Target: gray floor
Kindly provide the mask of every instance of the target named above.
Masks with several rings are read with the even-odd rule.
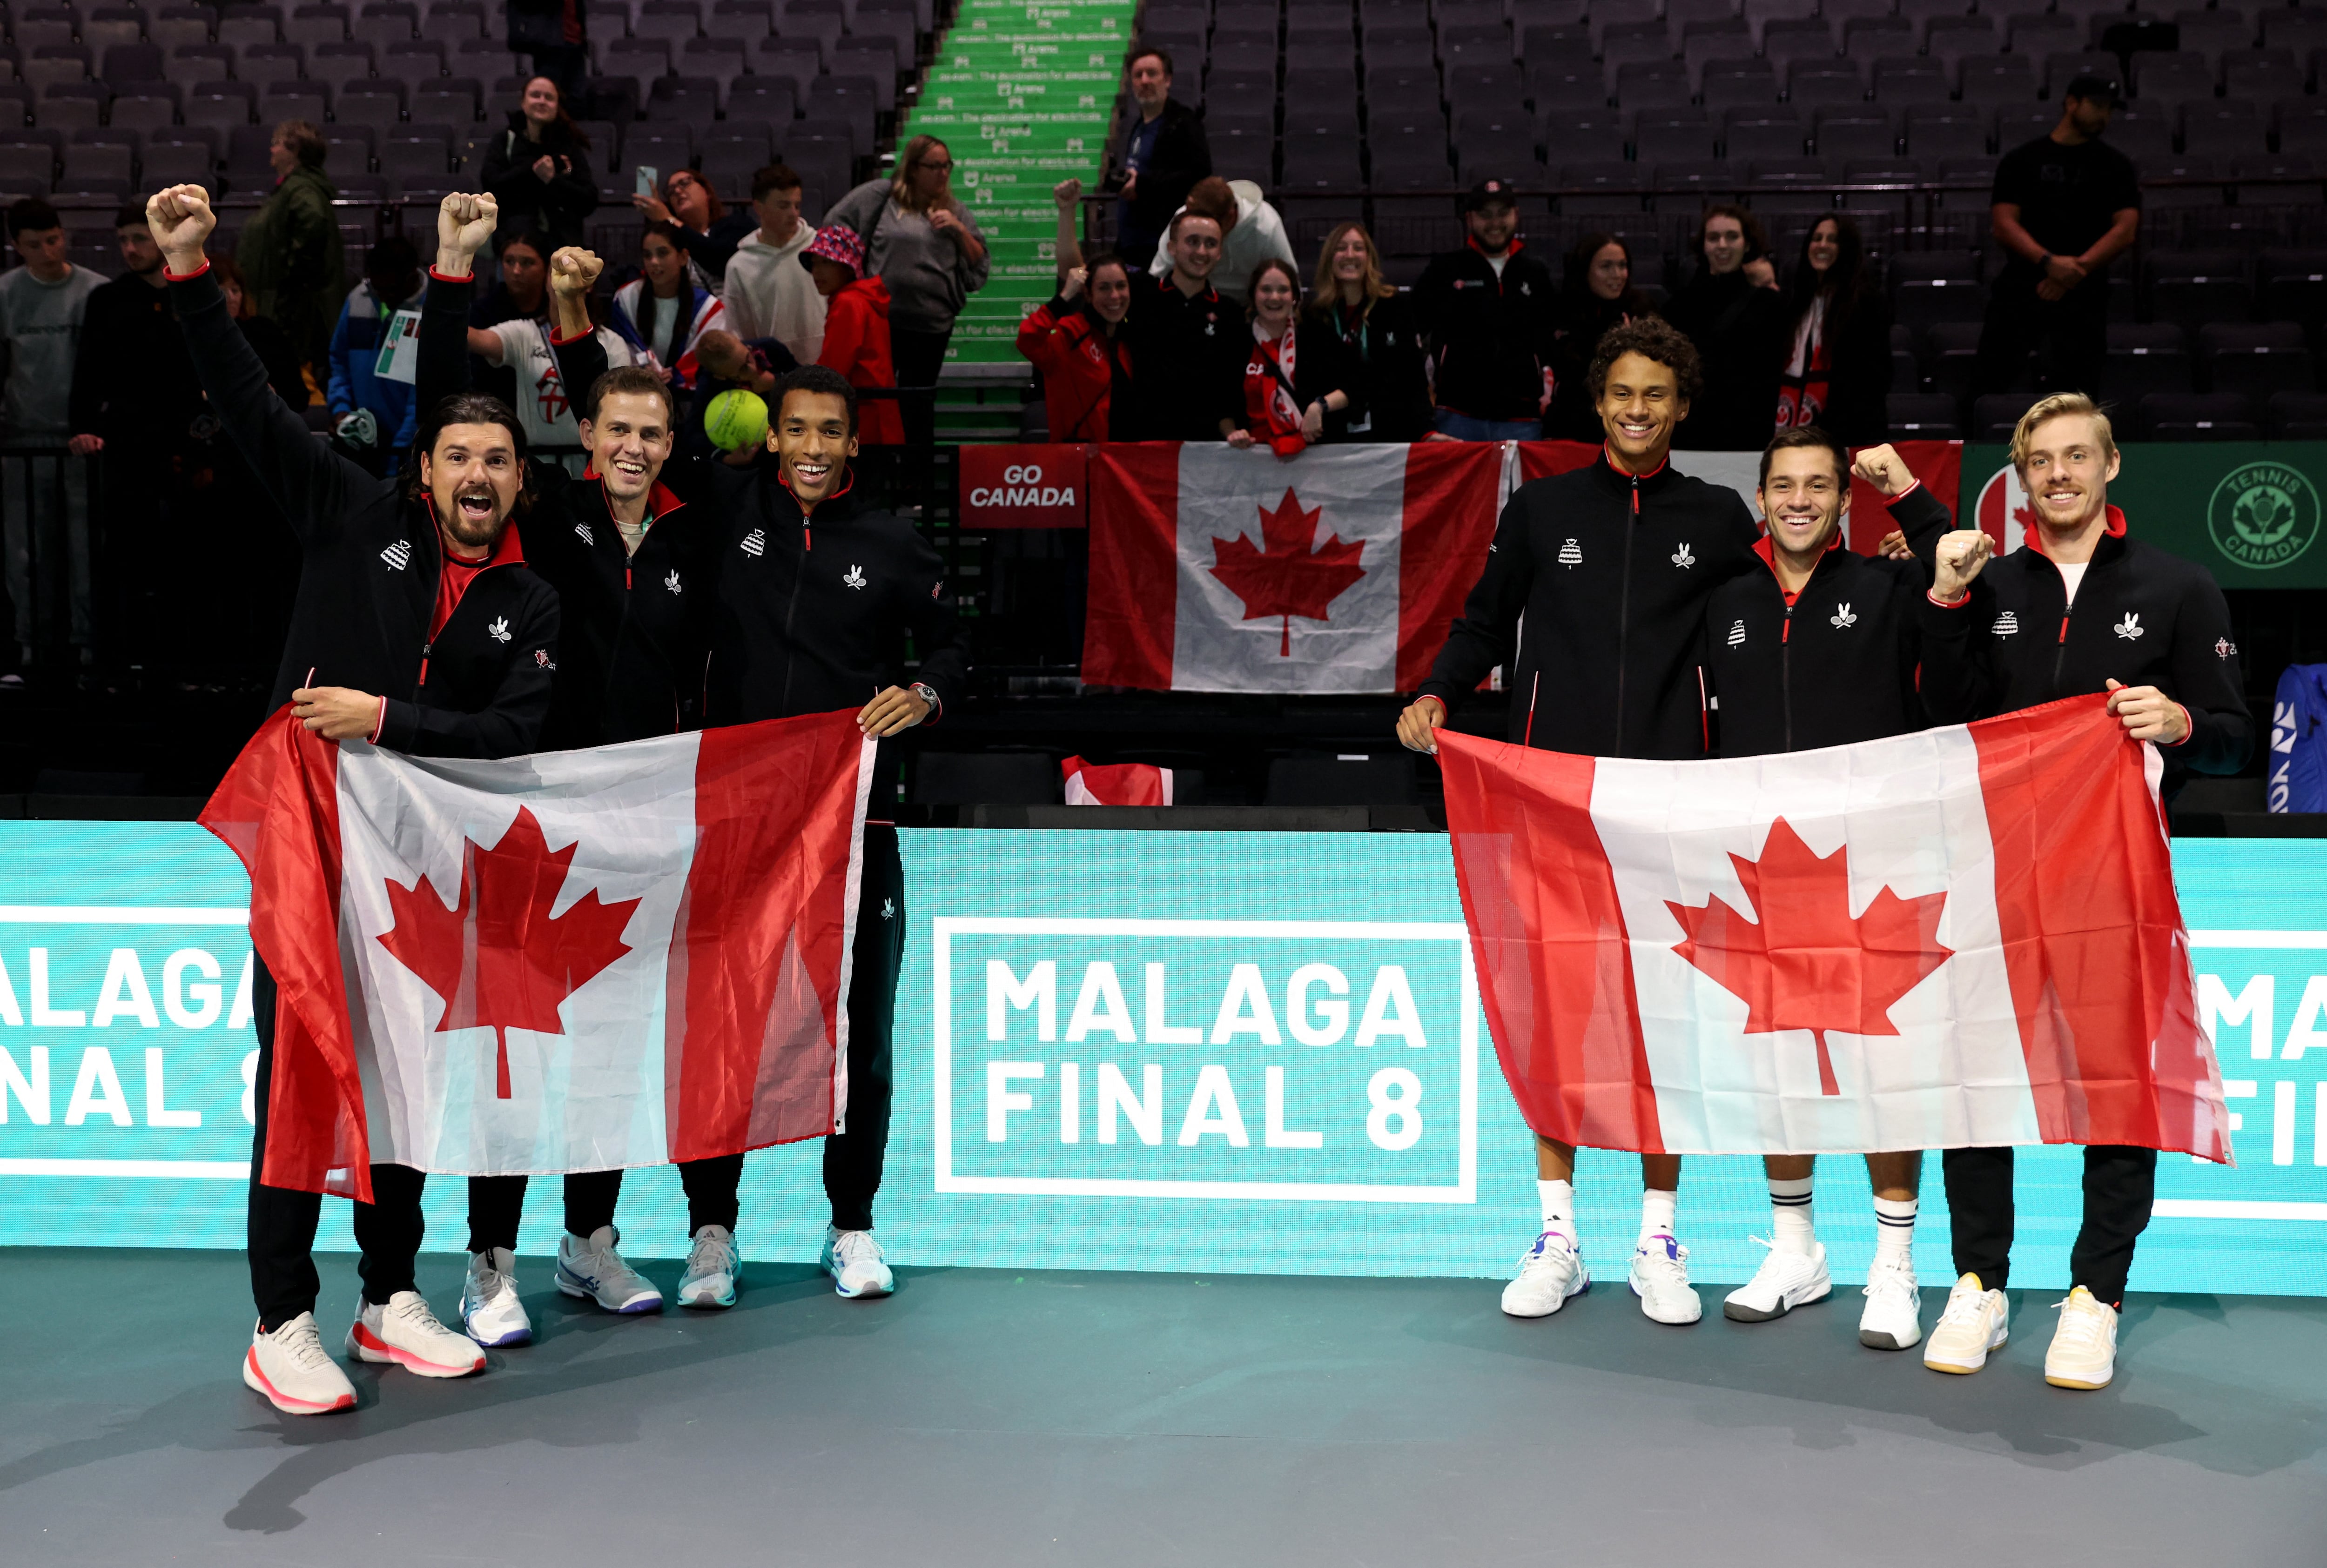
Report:
[[[6,1564],[878,1563],[1333,1564],[1714,1562],[1723,1564],[2207,1564],[2302,1568],[2327,1558],[2327,1302],[2279,1299],[2136,1298],[2115,1387],[2079,1395],[2041,1383],[2050,1293],[2015,1302],[2014,1342],[1977,1377],[1948,1377],[1855,1345],[1855,1292],[1771,1325],[1659,1329],[1605,1283],[1547,1322],[1504,1320],[1488,1283],[936,1271],[910,1274],[889,1302],[840,1302],[806,1268],[756,1265],[734,1312],[615,1321],[529,1289],[543,1341],[452,1384],[365,1368],[352,1415],[279,1419],[240,1386],[236,1368],[247,1302],[240,1258],[219,1253],[14,1251],[0,1254],[0,1554]],[[324,1260],[331,1323],[353,1294],[351,1259]],[[450,1285],[456,1261],[428,1258],[423,1280]]]

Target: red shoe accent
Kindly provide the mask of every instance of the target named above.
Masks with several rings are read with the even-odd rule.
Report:
[[[459,1376],[482,1369],[486,1360],[481,1350],[465,1367],[433,1362],[390,1344],[373,1333],[360,1318],[351,1328],[350,1335],[364,1350],[378,1352],[380,1357],[423,1375]]]
[[[257,1360],[254,1346],[247,1353],[246,1369],[250,1377],[255,1378],[266,1397],[281,1409],[311,1413],[325,1413],[353,1407],[357,1401],[351,1393],[327,1404],[305,1400],[285,1395],[275,1386],[266,1376]]]

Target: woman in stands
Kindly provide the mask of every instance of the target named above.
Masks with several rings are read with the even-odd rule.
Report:
[[[1341,387],[1341,341],[1312,322],[1304,331],[1299,317],[1299,283],[1291,263],[1271,257],[1253,271],[1249,288],[1252,346],[1243,374],[1245,416],[1241,423],[1230,417],[1220,420],[1222,434],[1231,447],[1269,446],[1280,459],[1289,459],[1324,437],[1328,419],[1347,414],[1352,400]]]
[[[1050,442],[1103,442],[1108,439],[1107,417],[1116,382],[1129,376],[1131,366],[1120,330],[1130,303],[1130,269],[1121,257],[1106,251],[1082,260],[1076,231],[1081,192],[1081,181],[1070,178],[1057,184],[1053,193],[1059,210],[1057,256],[1060,283],[1056,296],[1024,317],[1017,335],[1016,350],[1041,372]]]
[[[598,195],[588,156],[591,142],[568,113],[556,81],[538,75],[526,82],[519,108],[509,113],[508,127],[491,143],[481,173],[483,188],[497,199],[505,232],[537,231],[554,248],[584,244],[584,221],[597,208]]]
[[[1786,289],[1790,331],[1789,355],[1779,386],[1775,427],[1780,431],[1815,424],[1852,447],[1883,442],[1887,434],[1886,401],[1892,377],[1889,305],[1881,291],[1870,286],[1860,233],[1849,217],[1821,217],[1805,238],[1802,254]]]
[[[1433,430],[1430,394],[1425,366],[1424,333],[1409,299],[1384,279],[1376,246],[1362,223],[1343,222],[1329,234],[1319,257],[1313,294],[1306,312],[1313,336],[1329,335],[1341,350],[1340,378],[1347,403],[1324,419],[1324,440],[1407,443],[1430,438]]]
[[[659,221],[649,224],[641,238],[641,275],[615,292],[612,326],[640,356],[661,371],[675,390],[692,390],[697,376],[696,347],[705,331],[724,326],[724,303],[715,294],[698,291],[689,266],[688,234],[675,224]]]
[[[876,179],[854,188],[827,213],[824,222],[844,226],[864,238],[865,275],[881,278],[891,300],[891,337],[897,387],[935,387],[958,314],[970,294],[984,287],[990,273],[987,248],[976,220],[950,190],[953,160],[946,144],[931,135],[912,136],[898,158],[894,179]],[[935,406],[926,397],[904,400],[902,410],[908,439],[919,446],[932,440]]]
[[[1588,370],[1602,336],[1615,327],[1655,313],[1649,298],[1631,284],[1631,259],[1628,245],[1620,237],[1603,232],[1585,235],[1566,256],[1562,293],[1556,313],[1552,359],[1556,385],[1544,431],[1546,437],[1598,443],[1603,437],[1603,425],[1588,387]]]
[[[733,213],[697,171],[683,167],[664,177],[661,196],[634,194],[631,204],[651,223],[668,223],[683,231],[685,248],[702,282],[715,293],[724,286],[725,266],[736,249],[758,229],[758,216],[750,209]]]

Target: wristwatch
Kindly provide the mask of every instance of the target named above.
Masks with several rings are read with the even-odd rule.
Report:
[[[941,711],[941,702],[936,691],[926,684],[918,681],[911,684],[909,689],[929,705],[932,716]]]

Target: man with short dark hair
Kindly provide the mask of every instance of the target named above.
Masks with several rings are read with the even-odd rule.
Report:
[[[88,301],[104,280],[70,263],[63,221],[49,201],[27,197],[8,209],[8,234],[23,265],[0,276],[0,351],[5,354],[5,438],[8,450],[62,448],[70,433],[70,397],[77,350]],[[90,658],[89,543],[86,462],[60,451],[51,456],[9,455],[0,465],[0,513],[5,513],[7,583],[22,668],[31,666],[36,631],[52,645],[70,638],[84,664]],[[34,583],[32,568],[36,556],[42,581]]]
[[[1510,696],[1507,736],[1512,742],[1584,756],[1694,759],[1706,752],[1706,720],[1697,675],[1706,602],[1723,583],[1762,566],[1752,552],[1761,533],[1735,490],[1676,472],[1668,460],[1673,436],[1701,386],[1696,357],[1688,341],[1663,321],[1646,317],[1605,333],[1588,373],[1605,434],[1603,453],[1588,467],[1520,485],[1505,506],[1482,573],[1415,702],[1400,714],[1396,734],[1409,750],[1430,751],[1452,709],[1500,666]],[[1542,1228],[1502,1295],[1502,1311],[1516,1317],[1548,1316],[1587,1285],[1574,1214],[1575,1146],[1538,1134],[1536,1142]],[[1643,1206],[1630,1283],[1648,1318],[1673,1325],[1697,1321],[1702,1306],[1686,1274],[1687,1251],[1675,1238],[1680,1156],[1642,1153]]]
[[[1214,285],[1223,295],[1241,306],[1248,303],[1248,293],[1253,274],[1262,263],[1274,258],[1293,265],[1296,259],[1281,216],[1266,200],[1257,183],[1212,175],[1196,182],[1181,210],[1214,219],[1221,227],[1222,238],[1221,257],[1210,275]],[[1173,265],[1168,241],[1159,241],[1147,270],[1154,276],[1166,276]]]
[[[2011,150],[1998,162],[1993,185],[1992,235],[2009,255],[2004,269],[1991,285],[1974,372],[1975,393],[2011,390],[2033,352],[2038,356],[2038,384],[2046,391],[2074,391],[2098,397],[2105,355],[2109,265],[2135,243],[2143,201],[2131,159],[2101,140],[2121,98],[2115,79],[2090,73],[2074,78],[2063,91],[2061,119],[2047,135]]]
[[[277,125],[269,145],[269,162],[276,183],[267,200],[243,229],[236,251],[257,313],[277,322],[305,362],[317,368],[327,365],[330,338],[344,291],[342,244],[332,203],[337,191],[322,172],[328,145],[320,129],[308,121],[292,118]]]
[[[776,163],[754,173],[751,203],[761,226],[740,244],[726,266],[724,288],[728,329],[744,341],[771,337],[780,341],[799,364],[817,363],[823,338],[826,303],[799,257],[818,233],[802,217],[802,179],[786,165]]]
[[[1685,450],[1749,452],[1763,449],[1775,427],[1778,389],[1784,368],[1788,325],[1784,297],[1777,289],[1765,232],[1757,218],[1744,207],[1721,202],[1705,210],[1696,238],[1697,270],[1668,304],[1664,316],[1692,340],[1703,368],[1706,388],[1677,444]]]
[[[1116,387],[1108,422],[1111,440],[1219,441],[1222,417],[1241,417],[1243,369],[1251,350],[1251,334],[1245,313],[1226,301],[1210,281],[1221,253],[1220,228],[1214,219],[1184,210],[1171,219],[1167,237],[1174,264],[1165,277],[1136,276],[1130,279],[1130,302],[1122,330],[1132,377]]]
[[[160,191],[147,204],[191,355],[228,434],[295,533],[303,560],[296,603],[273,696],[324,741],[363,740],[413,755],[497,758],[535,750],[550,702],[559,614],[556,593],[526,568],[515,519],[528,503],[523,433],[507,406],[469,394],[433,401],[407,472],[381,481],[321,444],[267,385],[264,367],[229,313],[202,248],[216,222],[202,188],[186,184]],[[276,985],[263,963],[254,966],[252,999],[258,1046],[248,1249],[258,1321],[242,1367],[245,1383],[285,1414],[306,1414],[353,1408],[355,1390],[324,1348],[313,1310],[320,1284],[312,1258],[322,1195],[264,1183],[276,1013]],[[473,1341],[441,1324],[416,1287],[414,1265],[423,1237],[422,1171],[378,1162],[369,1171],[374,1200],[354,1207],[363,1293],[344,1345],[350,1358],[445,1378],[481,1370],[485,1358]],[[491,198],[454,194],[439,211],[439,280],[463,270],[492,228]],[[464,330],[454,316],[441,324],[453,343]],[[449,293],[427,309],[458,310]]]
[[[1427,334],[1433,363],[1436,430],[1462,440],[1537,440],[1552,389],[1549,370],[1556,290],[1549,268],[1526,250],[1519,237],[1516,195],[1508,182],[1490,178],[1473,186],[1462,203],[1467,238],[1463,248],[1433,257],[1414,289],[1415,307]]]
[[[1154,46],[1135,46],[1126,60],[1126,81],[1135,115],[1123,133],[1111,181],[1120,193],[1117,215],[1117,249],[1126,257],[1148,257],[1164,234],[1173,214],[1182,206],[1195,182],[1212,173],[1212,160],[1201,116],[1171,97],[1174,65],[1168,51]]]
[[[366,254],[365,279],[350,291],[329,342],[326,399],[337,437],[373,472],[382,472],[408,448],[416,432],[418,414],[415,384],[378,374],[379,356],[399,312],[418,312],[427,287],[419,269],[416,249],[402,234],[389,234],[374,244]]]

